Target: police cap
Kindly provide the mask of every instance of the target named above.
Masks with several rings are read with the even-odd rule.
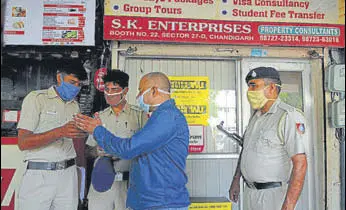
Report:
[[[251,80],[256,79],[264,78],[275,79],[279,81],[279,84],[281,84],[280,75],[278,71],[274,68],[270,67],[259,67],[254,69],[253,69],[247,74],[246,79],[245,79],[247,83]]]

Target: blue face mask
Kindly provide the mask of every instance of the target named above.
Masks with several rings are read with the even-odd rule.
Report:
[[[143,94],[139,96],[137,100],[140,107],[144,112],[149,113],[150,105],[149,105],[145,103],[144,102],[144,95],[148,92],[149,92],[151,88],[147,89],[147,90],[143,92]]]
[[[61,85],[56,87],[56,89],[60,96],[64,101],[70,101],[75,98],[78,94],[81,88],[79,87],[77,87],[69,83],[64,82],[62,77],[61,76],[62,83],[61,81]]]
[[[150,91],[152,89],[150,88],[148,89],[142,93],[143,94],[139,96],[137,100],[140,107],[144,112],[149,113],[150,109],[150,106],[154,106],[155,107],[161,105],[159,104],[151,105],[144,103],[144,95]],[[159,92],[170,95],[170,93],[166,91],[159,89],[158,90]]]

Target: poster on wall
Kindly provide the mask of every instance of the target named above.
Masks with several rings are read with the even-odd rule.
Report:
[[[190,125],[189,128],[190,135],[189,146],[189,153],[199,153],[203,152],[205,143],[205,137],[204,126],[198,125]]]
[[[208,125],[209,113],[209,78],[201,76],[170,76],[169,78],[171,83],[172,97],[175,101],[177,107],[185,116],[189,125]]]
[[[208,0],[204,1],[194,0],[189,1],[173,0],[148,1],[128,0],[105,0],[104,30],[104,40],[130,40],[172,42],[223,44],[263,45],[282,46],[315,46],[344,47],[345,43],[344,34],[344,7],[342,1],[334,0],[333,4],[328,0],[313,0],[309,1],[299,0],[275,0],[271,1],[259,0],[244,0],[224,1]]]
[[[95,27],[95,0],[71,0],[67,1],[61,0],[42,0],[38,1],[16,0],[9,0],[6,5],[6,14],[4,28],[4,41],[5,45],[61,45],[84,46],[93,46],[95,41],[94,39]]]
[[[103,79],[103,78],[107,73],[107,68],[101,68],[97,70],[94,75],[94,81],[93,79],[94,86],[98,91],[103,92],[104,92],[105,86]]]

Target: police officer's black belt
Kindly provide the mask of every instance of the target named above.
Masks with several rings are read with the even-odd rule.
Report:
[[[67,160],[58,162],[33,162],[29,161],[27,167],[27,169],[38,170],[60,170],[65,169],[71,166],[75,165],[75,159],[71,159]]]
[[[252,189],[259,189],[257,190],[266,189],[280,187],[282,186],[282,182],[268,182],[264,183],[252,182],[246,182],[247,186]]]
[[[122,181],[126,181],[129,180],[129,171],[124,171],[126,172],[115,172],[118,173],[122,173]]]

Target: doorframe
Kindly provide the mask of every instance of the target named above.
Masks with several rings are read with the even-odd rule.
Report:
[[[250,69],[264,65],[274,67],[282,71],[290,72],[291,71],[303,73],[302,74],[303,102],[305,117],[307,121],[312,123],[307,127],[316,127],[316,118],[314,114],[313,97],[311,89],[311,64],[310,60],[306,59],[269,58],[237,57],[232,57],[188,56],[153,55],[152,55],[120,55],[119,58],[118,69],[125,70],[126,59],[130,58],[149,59],[175,59],[198,60],[225,60],[234,61],[236,66],[236,83],[237,105],[239,108],[237,111],[237,118],[239,122],[237,130],[241,135],[244,132],[251,114],[251,109],[246,97],[247,84],[245,82],[246,75]],[[308,188],[308,195],[309,199],[307,202],[309,206],[309,209],[317,209],[314,200],[318,198],[317,192],[319,192],[319,185],[315,176],[317,173],[317,154],[313,153],[317,151],[315,139],[317,139],[317,134],[313,133],[311,129],[308,129],[308,135],[310,136],[311,142],[308,147],[308,150],[312,157],[312,159],[308,159],[308,169],[309,173],[307,174],[309,183]],[[202,154],[196,155],[189,155],[188,159],[214,159],[227,158],[235,159],[239,158],[239,154]],[[240,210],[243,210],[243,186],[241,183],[240,206]]]

